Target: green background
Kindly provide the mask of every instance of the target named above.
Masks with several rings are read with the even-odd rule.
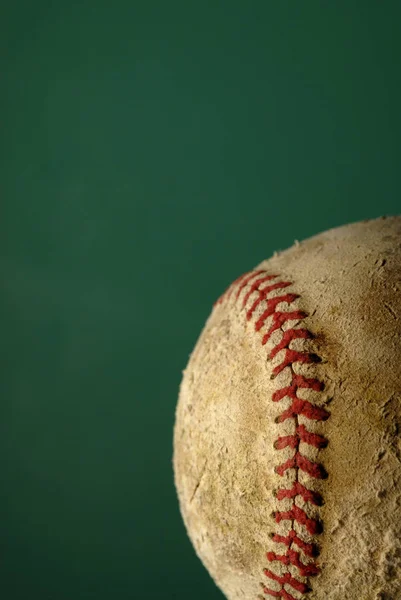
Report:
[[[214,300],[232,279],[278,250],[317,232],[350,221],[400,212],[401,2],[239,1],[46,1],[6,3],[0,18],[1,115],[0,170],[1,201],[0,240],[1,325],[0,482],[0,592],[4,600],[217,599],[222,597],[196,557],[183,528],[174,491],[171,462],[174,409],[182,370]]]

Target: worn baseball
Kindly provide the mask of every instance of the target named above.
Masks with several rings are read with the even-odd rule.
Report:
[[[401,600],[401,216],[356,223],[324,232],[273,256],[233,282],[215,304],[185,369],[179,396],[174,437],[174,472],[182,515],[194,549],[228,600],[279,598],[286,600]]]

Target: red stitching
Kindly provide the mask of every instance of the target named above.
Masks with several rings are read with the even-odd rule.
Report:
[[[249,290],[244,296],[242,305],[244,308],[250,296],[254,291],[258,291],[260,297],[253,303],[251,311],[253,312],[259,303],[265,298],[267,294],[275,289],[281,288],[286,286],[291,284],[290,283],[284,284],[280,282],[271,285],[261,290],[258,289],[260,284],[275,278],[275,275],[268,275],[256,280],[252,285]]]
[[[294,544],[301,548],[306,555],[310,557],[315,557],[319,554],[317,546],[315,544],[306,542],[299,537],[294,529],[290,529],[288,536],[282,536],[278,534],[274,534],[272,537],[273,541],[289,546]]]
[[[267,294],[277,289],[283,289],[291,285],[291,282],[277,282],[261,290],[257,290],[259,292],[259,296],[253,303],[251,307],[247,312],[247,319],[250,320],[254,312],[261,302],[267,298]],[[251,290],[244,296],[243,303],[243,307],[244,307],[250,295],[253,291],[256,291],[255,285],[267,280],[274,278],[275,277],[268,276],[268,278],[263,278],[254,283]],[[269,306],[274,306],[271,302]]]
[[[294,455],[286,461],[280,465],[276,467],[276,471],[279,475],[283,476],[287,470],[292,469],[297,469],[301,470],[309,475],[314,478],[322,479],[327,477],[325,470],[323,466],[310,460],[306,457],[301,454],[300,452],[296,451]]]
[[[300,557],[300,553],[296,551],[289,548],[285,555],[279,555],[273,552],[268,552],[266,556],[270,563],[271,562],[278,561],[285,565],[291,565],[295,566],[299,569],[301,576],[308,577],[308,576],[317,575],[320,571],[319,567],[318,567],[313,563],[306,564],[301,561]]]
[[[304,525],[308,532],[312,535],[316,534],[321,533],[321,524],[315,519],[309,518],[305,511],[299,507],[294,503],[291,509],[287,511],[279,511],[274,514],[275,520],[278,524],[279,523],[284,520],[288,520],[294,523],[295,521],[301,525]]]
[[[263,273],[262,269],[261,271],[256,271],[251,273],[249,276],[242,280],[241,284],[238,289],[235,297],[237,300],[242,290],[254,277],[262,273]]]
[[[274,591],[264,586],[263,585],[263,590],[265,594],[268,594],[274,597],[281,598],[285,600],[296,600],[296,598],[290,594],[283,588],[279,591]]]
[[[288,470],[294,470],[295,480],[290,488],[280,488],[276,493],[277,501],[292,499],[291,509],[284,511],[278,511],[273,515],[276,523],[290,521],[291,525],[287,535],[272,534],[272,540],[287,547],[285,554],[268,552],[266,556],[269,562],[279,562],[289,570],[281,576],[268,569],[263,570],[265,575],[281,585],[281,589],[276,591],[261,584],[265,594],[286,600],[296,600],[286,589],[287,584],[302,594],[310,590],[308,583],[299,580],[291,574],[290,567],[295,567],[301,577],[308,578],[317,575],[321,570],[314,560],[305,562],[301,560],[301,552],[307,557],[312,559],[316,558],[319,552],[316,544],[304,540],[294,528],[295,523],[313,536],[318,534],[322,531],[321,521],[310,517],[305,510],[296,504],[296,499],[301,498],[305,505],[321,506],[323,502],[321,494],[300,483],[299,478],[300,471],[314,479],[323,479],[327,477],[327,473],[322,465],[309,459],[300,452],[300,443],[306,444],[319,450],[327,446],[328,440],[323,436],[311,431],[303,424],[299,424],[299,415],[313,421],[325,421],[331,415],[326,409],[298,396],[298,389],[309,389],[320,393],[324,388],[324,384],[319,379],[306,377],[294,372],[293,364],[319,363],[320,358],[307,350],[295,350],[289,347],[294,340],[305,340],[314,339],[312,334],[307,328],[296,326],[308,316],[303,310],[290,308],[292,304],[299,299],[299,295],[291,292],[269,297],[272,292],[290,287],[292,282],[280,280],[278,276],[269,274],[262,269],[241,275],[214,304],[221,304],[223,300],[228,300],[236,288],[235,303],[242,296],[241,306],[246,312],[246,318],[249,322],[258,312],[254,325],[255,331],[260,332],[269,322],[268,329],[263,334],[261,342],[265,346],[275,331],[282,330],[281,340],[270,350],[269,358],[273,359],[282,352],[281,361],[273,369],[273,379],[287,368],[291,372],[291,384],[274,391],[272,401],[279,402],[286,398],[291,400],[290,406],[280,414],[276,421],[281,423],[289,419],[294,421],[295,429],[293,434],[278,437],[274,444],[275,449],[279,451],[288,448],[294,451],[292,456],[275,468],[277,474],[283,477]],[[278,308],[284,304],[288,304],[288,310]],[[294,550],[292,546],[297,546],[302,552]],[[294,325],[287,326],[294,320]],[[282,331],[285,324],[287,331]]]
[[[323,421],[330,417],[330,413],[324,409],[316,406],[314,406],[311,402],[295,397],[290,407],[280,415],[277,422],[282,422],[288,419],[296,417],[302,415],[312,420]]]
[[[236,285],[249,275],[249,273],[244,273],[235,280],[226,290],[217,300],[214,304],[214,305],[221,304],[224,300],[228,300],[232,292]],[[264,271],[260,271],[258,272],[254,272],[254,275],[258,274],[263,272]]]
[[[273,318],[273,324],[261,342],[265,344],[267,340],[275,330],[280,328],[287,320],[297,320],[304,317],[303,311],[283,312],[277,311],[278,304],[286,302],[286,303],[290,304],[296,300],[299,296],[296,294],[289,293],[284,295],[269,299],[266,300],[267,306],[265,310],[255,323],[255,330],[258,331],[264,326],[267,320],[271,315]],[[252,314],[248,310],[247,317],[249,321],[252,315]]]
[[[268,569],[264,569],[264,572],[267,577],[281,584],[281,585],[288,584],[296,590],[302,593],[305,593],[309,591],[309,586],[293,577],[290,573],[286,573],[282,576],[278,575],[274,573]]]
[[[322,436],[308,431],[304,425],[301,425],[296,428],[296,432],[294,435],[284,436],[278,438],[275,444],[275,449],[282,449],[288,446],[292,448],[296,448],[301,440],[302,441],[317,448],[323,448],[327,446],[327,439]]]
[[[293,398],[297,397],[296,393],[299,387],[300,389],[307,388],[311,389],[315,391],[323,391],[323,383],[316,379],[310,378],[305,378],[304,376],[293,373],[291,385],[276,391],[273,395],[272,400],[276,402],[287,396]]]
[[[311,502],[310,503],[316,506],[321,506],[323,502],[322,497],[319,493],[308,489],[298,481],[294,481],[292,488],[288,489],[282,488],[278,490],[276,496],[278,500],[282,500],[286,498],[294,498],[297,496],[301,496],[305,503]]]

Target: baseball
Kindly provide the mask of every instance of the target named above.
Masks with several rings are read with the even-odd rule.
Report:
[[[401,600],[401,216],[354,223],[324,232],[275,255],[236,279],[216,301],[184,371],[176,414],[174,437],[174,473],[182,516],[194,548],[219,588],[229,600],[245,599],[322,600]]]

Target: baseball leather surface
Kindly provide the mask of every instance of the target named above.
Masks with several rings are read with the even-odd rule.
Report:
[[[178,402],[174,439],[174,469],[182,516],[196,552],[227,599],[342,600],[401,600],[401,217],[392,217],[356,223],[322,233],[273,256],[236,280],[216,302],[185,369]]]

